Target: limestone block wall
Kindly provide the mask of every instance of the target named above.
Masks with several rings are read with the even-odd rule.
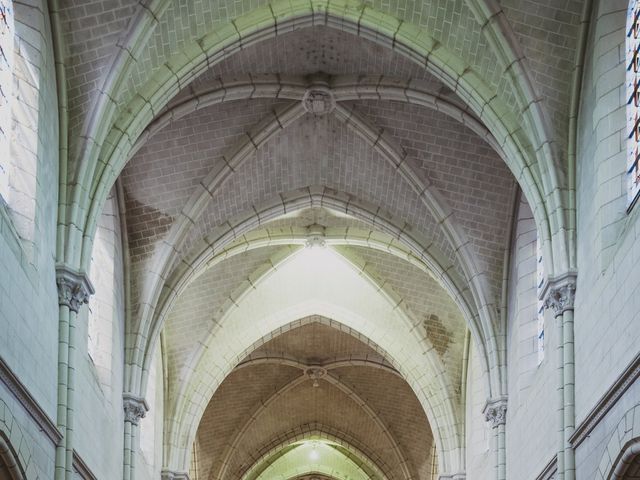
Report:
[[[124,429],[124,416],[122,403],[124,360],[124,293],[122,243],[119,212],[114,191],[112,191],[104,207],[98,226],[94,243],[91,268],[89,275],[96,292],[90,300],[88,307],[82,308],[78,324],[76,358],[78,376],[76,400],[77,409],[76,424],[82,426],[76,433],[77,443],[76,449],[97,479],[122,477]]]
[[[487,397],[487,386],[486,372],[482,371],[474,342],[470,342],[467,379],[465,421],[466,425],[466,464],[468,480],[480,480],[490,478],[493,472],[494,459],[495,455],[492,451],[492,430],[484,419],[483,410]]]
[[[58,172],[58,121],[56,87],[50,25],[46,5],[39,1],[28,2],[15,2],[15,96],[12,106],[14,124],[17,134],[12,139],[12,150],[24,155],[22,165],[29,165],[28,171],[13,175],[11,181],[25,185],[19,194],[9,196],[9,204],[0,204],[0,271],[3,277],[0,285],[0,355],[4,363],[16,376],[47,417],[56,422],[58,307],[55,277],[55,251]],[[26,413],[24,404],[7,387],[7,377],[0,378],[0,410],[4,410],[5,427],[21,432],[33,453],[27,463],[41,473],[28,478],[52,478],[54,445],[41,430],[34,418]],[[21,215],[21,205],[29,205],[29,215]]]
[[[577,192],[578,279],[575,316],[576,371],[576,412],[578,425],[587,418],[594,407],[640,351],[640,305],[637,292],[640,285],[639,248],[640,208],[636,207],[627,215],[625,168],[626,156],[625,26],[628,2],[624,0],[602,0],[594,2],[583,82],[578,135]],[[623,398],[614,400],[601,413],[608,412],[604,418],[596,418],[597,429],[577,449],[577,478],[593,478],[593,461],[604,448],[604,438],[614,429],[625,409],[617,404],[629,402]]]
[[[537,229],[528,203],[522,196],[517,210],[511,249],[509,284],[507,340],[508,350],[508,420],[506,429],[507,479],[533,479],[553,457],[557,449],[556,411],[558,407],[556,372],[557,359],[555,353],[557,342],[554,319],[550,313],[546,314],[544,333],[544,358],[538,363],[538,344],[537,257]]]
[[[54,455],[55,447],[52,442],[46,442],[41,431],[33,421],[22,406],[16,402],[11,393],[4,384],[0,383],[0,444],[5,443],[15,451],[20,468],[25,472],[26,480],[46,479],[53,478],[54,472]]]
[[[162,463],[162,448],[164,412],[164,379],[160,344],[158,345],[154,355],[154,360],[150,369],[148,386],[145,398],[149,406],[149,410],[145,418],[140,421],[140,439],[139,448],[136,460],[136,476],[141,480],[155,480],[161,477]]]

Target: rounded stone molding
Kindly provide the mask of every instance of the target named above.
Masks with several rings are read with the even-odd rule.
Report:
[[[624,479],[628,469],[640,456],[640,402],[626,411],[618,423],[611,431],[612,432],[602,454],[595,479],[598,480],[620,480]]]

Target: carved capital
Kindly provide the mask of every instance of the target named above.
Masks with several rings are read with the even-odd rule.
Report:
[[[167,470],[163,470],[161,473],[161,480],[189,480],[189,474],[185,472],[178,472]]]
[[[139,397],[125,392],[123,395],[123,405],[125,416],[125,421],[133,424],[134,425],[138,425],[141,418],[144,418],[149,408],[144,398]]]
[[[58,294],[59,305],[64,305],[77,314],[82,305],[88,303],[90,296],[95,293],[93,286],[86,274],[74,270],[66,266],[61,265],[56,268],[56,279]]]
[[[556,278],[549,279],[546,284],[542,292],[542,298],[546,309],[552,308],[555,317],[561,316],[564,312],[569,310],[573,311],[574,305],[576,286],[576,274],[572,272]]]
[[[485,416],[485,420],[489,423],[492,428],[496,428],[500,425],[506,425],[507,403],[507,398],[505,397],[496,398],[487,400],[483,412]]]

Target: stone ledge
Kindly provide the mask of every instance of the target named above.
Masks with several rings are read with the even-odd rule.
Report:
[[[57,446],[63,437],[62,433],[59,431],[54,421],[49,417],[6,363],[0,355],[0,380],[12,394],[17,401],[24,409],[34,421],[39,428],[47,436],[54,446]]]
[[[600,399],[580,424],[576,427],[575,431],[569,440],[574,449],[578,447],[590,434],[610,410],[611,410],[626,391],[640,376],[640,352],[635,357],[613,383],[608,390]]]
[[[536,478],[536,480],[550,480],[554,479],[557,472],[557,455],[554,455],[553,457],[547,464]]]
[[[79,454],[74,449],[73,456],[73,466],[74,470],[78,473],[82,480],[97,480],[97,478],[86,464]]]

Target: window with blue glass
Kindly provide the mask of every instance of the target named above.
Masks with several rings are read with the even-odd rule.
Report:
[[[634,205],[640,192],[640,171],[639,167],[640,153],[638,146],[640,142],[640,116],[638,111],[640,104],[640,21],[640,2],[633,0],[629,3],[627,15],[627,28],[626,47],[627,69],[627,131],[628,135],[627,148],[627,203],[629,209]]]

